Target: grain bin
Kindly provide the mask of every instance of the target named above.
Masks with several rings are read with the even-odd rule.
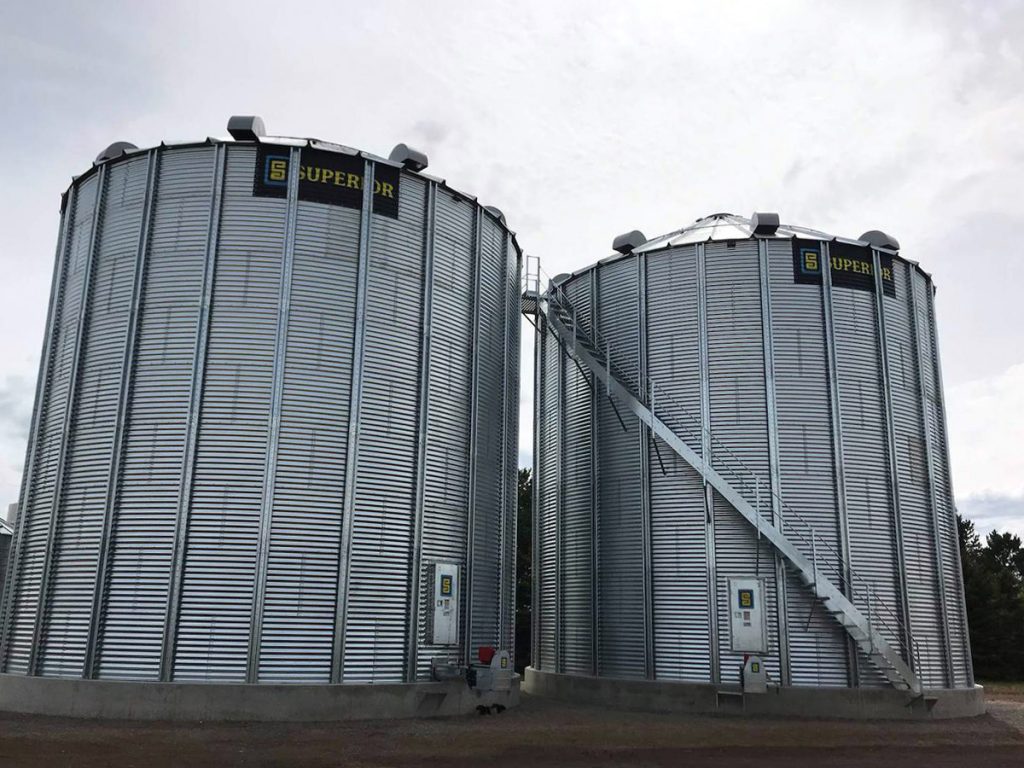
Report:
[[[231,118],[231,138],[138,149],[127,143],[112,144],[63,196],[53,287],[6,597],[0,660],[6,676],[189,683],[396,684],[430,682],[435,658],[464,667],[482,645],[511,650],[517,449],[519,248],[501,213],[425,174],[426,156],[400,144],[388,160],[327,142],[266,136],[259,118]],[[446,575],[445,613],[435,615],[435,573]]]
[[[716,709],[759,686],[777,692],[771,701],[807,702],[806,691],[877,690],[900,710],[906,700],[931,709],[937,689],[974,692],[950,475],[931,277],[901,254],[895,240],[876,230],[854,241],[795,226],[780,226],[776,214],[713,214],[669,235],[649,240],[636,231],[615,239],[616,254],[578,272],[534,284],[523,307],[539,326],[535,377],[535,619],[530,690],[555,695],[586,690],[625,697],[631,681],[690,683],[693,706]],[[820,704],[822,713],[861,714],[849,698]],[[637,697],[683,696],[676,687],[639,687]],[[619,689],[597,686],[599,678],[617,678]]]

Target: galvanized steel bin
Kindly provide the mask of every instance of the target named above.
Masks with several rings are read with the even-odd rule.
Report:
[[[536,505],[534,668],[547,672],[709,683],[739,683],[743,658],[729,649],[728,578],[757,576],[766,583],[769,645],[765,660],[771,681],[786,686],[887,686],[878,669],[760,532],[661,439],[576,358],[573,347],[590,339],[594,358],[610,360],[614,375],[651,414],[674,428],[682,442],[736,487],[740,495],[833,579],[871,627],[903,657],[925,689],[973,686],[949,464],[931,278],[893,249],[787,226],[760,235],[750,219],[718,213],[553,282],[548,295],[560,295],[566,324],[580,327],[580,338],[558,336],[542,313],[536,364]]]
[[[328,143],[255,136],[249,141],[212,140],[115,153],[76,179],[64,197],[48,324],[3,612],[2,671],[30,675],[159,681],[286,682],[411,682],[429,679],[431,656],[463,661],[482,643],[512,649],[517,445],[520,251],[502,216],[433,178],[393,162]],[[427,642],[428,566],[435,561],[458,562],[464,575],[460,648],[434,647]]]

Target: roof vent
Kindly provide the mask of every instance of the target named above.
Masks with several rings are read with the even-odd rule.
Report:
[[[756,236],[770,236],[775,234],[781,224],[778,213],[764,212],[754,212],[751,217],[751,222],[752,234]]]
[[[614,250],[620,253],[625,254],[644,244],[647,240],[643,233],[637,229],[617,236],[614,240],[612,246]]]
[[[228,122],[227,130],[234,139],[238,141],[252,141],[267,134],[263,120],[258,116],[231,116]]]
[[[404,143],[401,143],[396,145],[389,155],[389,160],[401,163],[407,169],[414,172],[419,172],[425,170],[428,166],[428,159],[426,154],[422,152],[410,147]]]
[[[900,247],[898,240],[885,232],[878,230],[871,230],[862,234],[858,239],[866,242],[874,248],[880,248],[895,251],[899,251]]]
[[[494,206],[485,206],[485,210],[492,214],[496,218],[503,224],[506,222],[505,217],[502,211],[498,208]]]
[[[119,141],[111,144],[100,153],[96,158],[95,162],[99,163],[119,157],[126,151],[131,150],[138,149],[138,147],[130,142]]]

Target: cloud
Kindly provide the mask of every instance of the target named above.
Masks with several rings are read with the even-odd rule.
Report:
[[[412,126],[412,131],[415,136],[420,137],[426,142],[431,145],[436,145],[445,141],[453,131],[451,126],[436,120],[419,120]]]
[[[0,512],[6,514],[6,505],[17,501],[20,490],[20,482],[31,418],[31,412],[34,394],[33,385],[25,376],[9,375],[0,384]]]
[[[311,0],[305,14],[331,33],[320,45],[302,45],[270,2],[205,4],[194,4],[109,2],[101,15],[90,4],[0,3],[0,100],[15,107],[0,127],[12,183],[0,188],[0,349],[6,383],[0,389],[0,502],[16,494],[48,296],[60,191],[112,140],[125,139],[141,145],[222,134],[230,113],[261,113],[273,133],[314,136],[384,155],[398,142],[423,143],[435,175],[503,210],[525,250],[543,257],[548,274],[573,271],[608,255],[612,236],[636,228],[656,236],[715,210],[777,210],[785,221],[850,236],[879,227],[900,238],[906,254],[936,276],[956,491],[961,499],[1022,496],[1020,405],[1005,372],[1023,362],[1021,282],[1019,187],[1024,168],[1019,127],[1024,121],[1024,4],[1011,1],[850,5],[792,1],[773,4],[620,3],[609,0],[360,4],[350,7]],[[523,347],[521,458],[531,452],[532,359]]]
[[[957,505],[960,514],[973,520],[977,530],[982,537],[989,531],[1011,532],[1024,537],[1024,496],[1012,496],[996,494],[981,494],[959,499]]]
[[[982,533],[994,528],[1024,534],[1024,435],[1024,363],[1012,366],[1000,374],[948,387],[946,404],[954,490],[960,512],[974,520]]]
[[[953,470],[954,489],[961,498],[997,496],[1024,497],[1024,402],[1024,363],[1020,363],[997,375],[967,382],[946,388],[946,404]]]

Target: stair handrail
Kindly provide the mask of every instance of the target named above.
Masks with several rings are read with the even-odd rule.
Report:
[[[719,439],[667,390],[651,377],[645,377],[651,390],[645,396],[640,381],[639,363],[635,380],[626,368],[616,363],[612,353],[615,348],[597,327],[588,329],[581,323],[575,306],[561,285],[554,282],[540,266],[539,258],[528,256],[524,284],[529,291],[531,285],[538,299],[543,297],[562,309],[569,316],[572,336],[580,336],[601,355],[603,349],[608,372],[637,394],[638,399],[660,402],[666,401],[690,420],[691,424],[682,426],[691,437],[702,439],[705,434],[712,450],[709,462],[723,454],[733,460],[754,482],[756,517],[761,518],[760,486],[764,484],[772,501],[777,501],[782,512],[779,529],[791,532],[811,551],[813,569],[817,572],[820,562],[833,571],[840,582],[848,585],[850,602],[856,604],[858,581],[865,591],[869,627],[880,623],[892,640],[896,640],[901,646],[910,645],[905,651],[913,660],[914,669],[919,669],[919,644],[909,625],[900,618],[884,600],[878,600],[875,583],[858,573],[840,552],[818,533],[813,526],[782,498],[780,491],[775,489]],[[719,462],[718,471],[725,469],[741,487],[750,492],[749,479],[735,469]],[[835,557],[836,562],[818,561],[816,541]],[[671,429],[676,430],[666,419],[664,408],[658,413],[650,412]],[[547,278],[547,287],[542,294],[540,286],[543,278]],[[876,614],[880,606],[889,619]],[[802,533],[793,521],[800,523],[806,529]],[[531,259],[536,269],[530,270]],[[676,415],[670,410],[669,418]],[[628,367],[634,367],[631,360]]]

